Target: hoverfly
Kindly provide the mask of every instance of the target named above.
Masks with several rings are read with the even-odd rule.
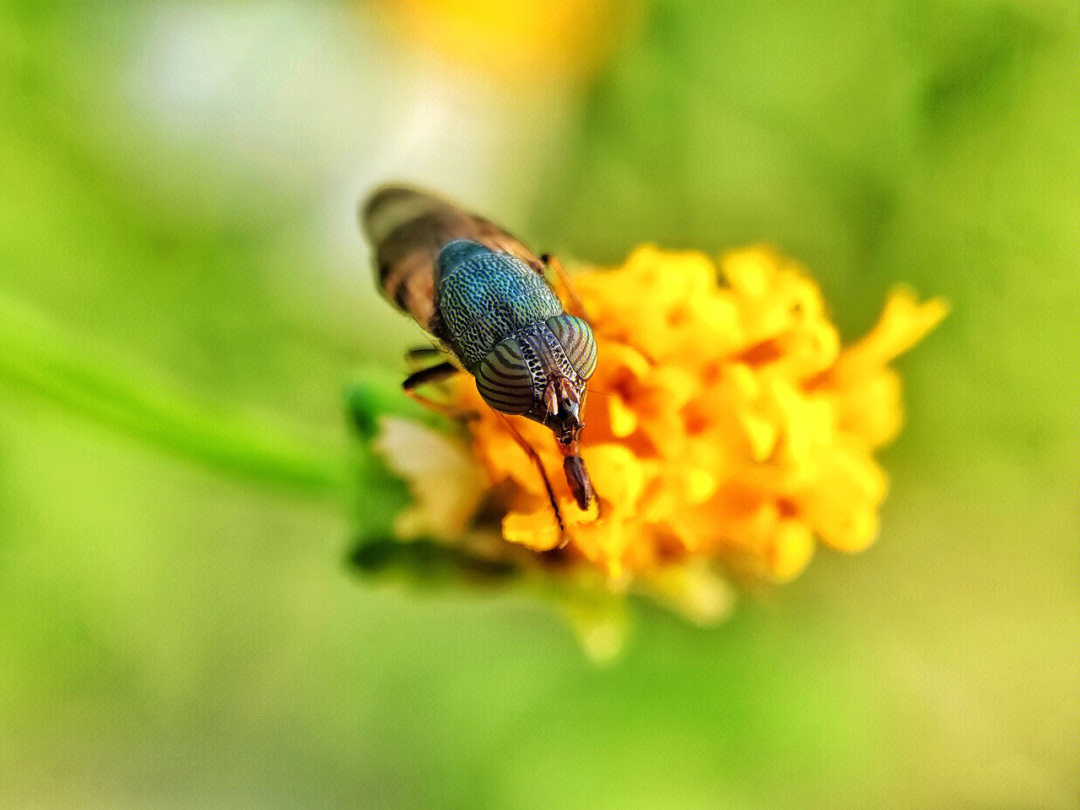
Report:
[[[564,458],[564,471],[573,497],[582,510],[587,510],[595,493],[578,448],[588,383],[596,367],[598,346],[560,263],[548,255],[537,256],[520,241],[486,219],[468,213],[436,197],[407,187],[389,186],[374,192],[361,211],[362,227],[376,254],[376,277],[384,296],[430,334],[447,357],[444,361],[410,375],[402,384],[405,391],[426,404],[438,406],[415,392],[418,386],[447,378],[462,370],[473,376],[482,399],[501,416],[502,421],[535,464],[542,478],[565,543],[565,526],[551,485],[537,454],[506,416],[520,415],[550,427]],[[544,275],[548,268],[557,274],[578,314],[569,314]]]

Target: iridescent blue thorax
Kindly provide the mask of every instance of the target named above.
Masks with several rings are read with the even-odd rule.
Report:
[[[439,253],[435,279],[435,304],[451,347],[469,371],[473,372],[499,342],[527,327],[562,313],[562,304],[539,274],[515,257],[467,240],[449,242]]]

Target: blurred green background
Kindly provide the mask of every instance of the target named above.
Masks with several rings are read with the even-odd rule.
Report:
[[[3,3],[0,17],[0,807],[435,807],[478,808],[1077,807],[1080,802],[1080,110],[1080,9],[1070,0],[835,2],[559,1],[548,4],[412,0],[391,4]],[[383,532],[403,493],[368,466],[344,414],[345,390],[360,373],[398,379],[417,331],[377,297],[354,217],[358,198],[392,178],[439,189],[565,257],[613,263],[640,241],[715,251],[751,241],[771,241],[812,268],[849,339],[872,324],[888,287],[903,281],[953,301],[953,315],[901,365],[908,385],[909,428],[883,456],[893,484],[878,545],[856,558],[822,552],[795,584],[745,599],[727,625],[703,632],[642,604],[626,655],[606,669],[590,664],[551,607],[525,594],[414,593],[358,580],[345,561],[356,537]]]

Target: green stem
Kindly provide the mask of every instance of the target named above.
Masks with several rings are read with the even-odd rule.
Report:
[[[261,417],[224,412],[186,397],[174,382],[140,367],[80,335],[69,332],[32,306],[0,291],[0,380],[14,383],[169,451],[225,472],[317,491],[342,491],[350,479],[349,455],[344,451],[314,447],[293,435],[289,428]]]

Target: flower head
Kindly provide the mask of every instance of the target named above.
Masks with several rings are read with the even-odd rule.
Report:
[[[570,540],[566,553],[615,577],[637,575],[694,558],[718,559],[729,570],[786,581],[804,570],[818,542],[843,551],[860,551],[874,540],[888,481],[872,452],[895,436],[902,421],[899,378],[888,362],[920,340],[947,312],[941,299],[919,304],[910,292],[900,289],[890,296],[879,324],[863,339],[845,348],[827,316],[819,289],[800,266],[765,247],[731,251],[716,263],[703,254],[641,247],[619,268],[581,270],[572,279],[598,341],[600,362],[591,383],[581,447],[600,501],[600,510],[579,511],[561,476],[562,458],[545,427],[521,419],[517,427],[541,457],[560,502]],[[481,414],[469,427],[473,453],[503,496],[502,534],[506,541],[540,552],[556,548],[561,536],[537,469],[465,377],[454,388],[455,405]]]
[[[454,64],[477,70],[484,75],[501,77],[517,81],[554,76],[585,77],[596,70],[635,26],[640,15],[641,5],[637,0],[554,0],[543,4],[521,0],[475,0],[469,4],[453,0],[400,0],[381,9],[393,24],[412,41]]]
[[[396,540],[373,538],[361,544],[353,560],[365,573],[398,572],[409,582],[512,580],[531,584],[560,604],[586,650],[597,660],[616,655],[628,628],[624,594],[637,592],[699,625],[712,625],[728,615],[734,602],[730,577],[786,581],[803,571],[819,543],[843,551],[860,551],[875,539],[888,481],[873,452],[896,436],[902,421],[900,378],[888,363],[922,339],[944,316],[948,307],[939,299],[921,303],[905,288],[891,293],[879,322],[863,339],[843,348],[816,285],[798,265],[765,246],[732,251],[716,262],[701,253],[668,251],[639,247],[620,268],[579,270],[572,278],[596,337],[600,359],[591,381],[580,447],[598,496],[588,512],[579,511],[562,472],[562,456],[548,427],[517,417],[515,426],[539,455],[559,501],[570,543],[555,552],[562,538],[541,477],[531,460],[464,374],[450,384],[451,405],[478,414],[459,433],[386,414],[375,391],[360,385],[352,394],[354,413],[388,466],[409,482],[414,504],[395,523]]]

